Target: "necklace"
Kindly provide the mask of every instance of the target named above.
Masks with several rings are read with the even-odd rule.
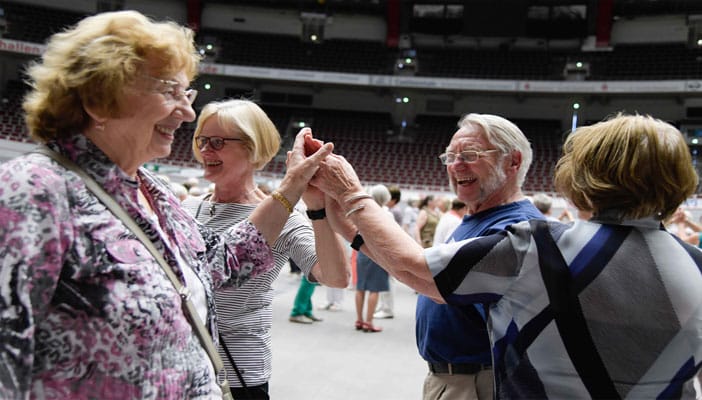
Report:
[[[216,207],[217,203],[233,203],[233,201],[226,201],[222,202],[222,201],[217,202],[213,201],[212,197],[215,196],[211,193],[207,199],[210,201],[209,213],[210,217],[214,216],[216,212]],[[256,186],[255,188],[248,192],[244,194],[241,198],[245,199],[246,198],[257,190]]]

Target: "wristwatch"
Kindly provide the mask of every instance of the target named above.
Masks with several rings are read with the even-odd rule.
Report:
[[[354,250],[360,251],[360,247],[364,244],[364,240],[360,233],[357,233],[354,237],[350,245]]]
[[[325,218],[326,217],[326,213],[325,208],[321,208],[323,209],[315,210],[307,210],[306,213],[309,219],[312,220],[320,220]]]

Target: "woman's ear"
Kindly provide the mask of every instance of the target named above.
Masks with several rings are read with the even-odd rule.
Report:
[[[83,107],[86,113],[90,116],[92,120],[90,124],[95,126],[95,128],[101,131],[104,130],[106,122],[107,122],[108,118],[100,115],[102,114],[97,110],[90,106],[83,104]]]

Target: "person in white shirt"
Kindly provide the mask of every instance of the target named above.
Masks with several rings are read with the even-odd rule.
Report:
[[[433,243],[437,244],[441,243],[445,243],[447,239],[449,239],[454,230],[461,222],[467,210],[467,205],[457,198],[456,198],[451,201],[451,209],[442,215],[436,228]]]

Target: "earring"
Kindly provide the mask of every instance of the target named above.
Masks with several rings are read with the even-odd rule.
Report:
[[[105,127],[105,123],[103,122],[97,122],[97,120],[95,126],[97,130],[102,131],[104,131]]]

